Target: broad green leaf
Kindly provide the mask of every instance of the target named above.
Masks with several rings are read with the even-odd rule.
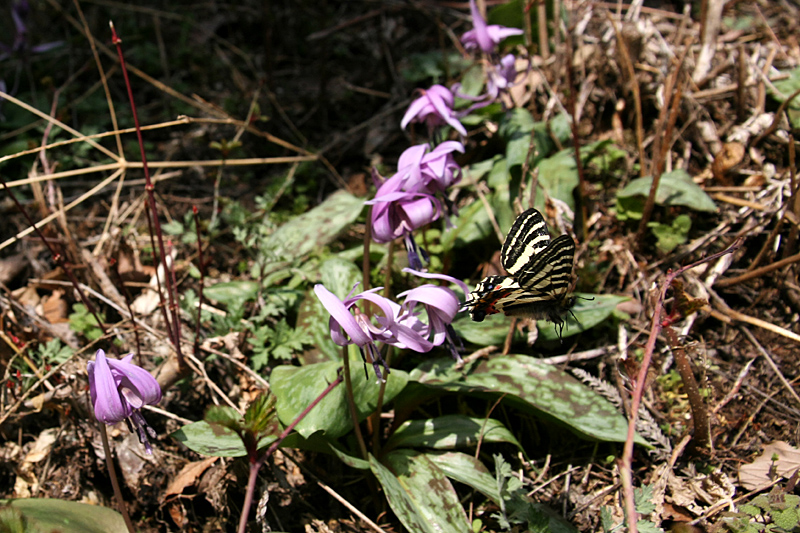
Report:
[[[655,202],[659,205],[677,205],[689,207],[698,211],[715,212],[717,208],[713,201],[691,178],[685,170],[676,170],[672,172],[662,174],[656,194]],[[648,197],[653,178],[649,176],[634,180],[621,190],[617,192],[617,201],[629,213],[630,218],[636,218],[637,206],[644,202],[641,198],[634,204],[626,204],[625,200],[637,197]],[[641,219],[641,206],[638,210]]]
[[[548,195],[565,203],[574,211],[575,207],[573,192],[579,183],[579,178],[574,153],[574,148],[566,148],[549,157],[542,160],[537,164],[539,185],[546,190]],[[600,159],[601,164],[605,163],[605,152],[612,147],[610,141],[601,141],[582,146],[580,152],[584,168],[596,159]],[[537,195],[537,206],[542,210],[544,206],[543,197],[541,201]]]
[[[334,381],[341,363],[337,361],[332,361],[297,367],[285,365],[274,368],[270,378],[271,389],[277,399],[277,411],[282,424],[288,425],[327,388],[328,384]],[[325,436],[332,439],[342,436],[353,428],[345,394],[345,385],[341,383],[324,398],[295,428],[297,432],[306,437],[319,430],[325,431]],[[359,420],[363,420],[376,409],[380,386],[376,381],[372,367],[365,368],[360,359],[351,358],[350,363],[354,397]],[[384,397],[385,404],[391,401],[407,383],[407,373],[393,369],[388,376]]]
[[[240,437],[232,430],[219,426],[213,426],[204,421],[198,421],[185,426],[171,434],[174,439],[182,443],[195,452],[205,456],[232,457],[240,457],[248,454]],[[278,435],[263,436],[259,441],[259,449],[269,445],[276,440]]]
[[[456,493],[447,477],[425,454],[417,454],[410,450],[397,450],[386,455],[385,460],[386,467],[377,468],[377,461],[370,459],[372,469],[385,491],[391,508],[409,531],[419,532],[462,533],[469,530],[469,522]],[[422,530],[418,526],[420,518],[425,522]]]
[[[445,231],[442,238],[442,245],[444,250],[448,251],[455,247],[464,247],[474,242],[482,240],[492,234],[493,232],[485,207],[482,202],[473,202],[464,208],[460,209],[458,217],[453,221],[454,227]]]
[[[334,240],[358,218],[364,206],[364,200],[356,197],[344,191],[339,191],[333,194],[320,205],[284,224],[266,239],[265,248],[272,251],[276,256],[292,259],[297,259],[325,246]]]
[[[630,299],[629,297],[606,294],[594,294],[576,293],[577,300],[572,309],[572,314],[568,314],[565,318],[565,325],[562,336],[566,338],[579,334],[604,322],[612,315],[619,304]],[[539,338],[543,341],[558,341],[559,339],[556,328],[552,323],[539,320],[536,325],[539,331]]]
[[[248,301],[253,300],[257,297],[260,287],[259,283],[252,281],[232,281],[230,282],[221,282],[205,288],[203,292],[203,296],[215,301],[233,307],[237,307],[242,305]]]
[[[580,436],[591,439],[616,442],[625,442],[627,432],[627,422],[608,401],[570,375],[554,366],[542,363],[531,357],[520,355],[510,355],[478,362],[465,373],[454,370],[454,363],[445,359],[428,361],[410,373],[410,378],[430,386],[464,394],[495,395],[504,393],[508,395],[505,400],[522,409],[544,418],[561,424]],[[647,445],[641,438],[637,436],[637,443]]]
[[[380,484],[393,511],[403,524],[407,531],[418,533],[439,533],[437,529],[429,523],[422,511],[417,508],[417,503],[408,492],[394,473],[376,459],[370,453],[369,460],[371,470]]]
[[[327,361],[338,361],[341,356],[341,348],[331,340],[329,325],[330,314],[315,295],[313,288],[309,287],[299,309],[297,327],[305,329],[312,337],[314,344],[314,349],[306,350],[299,358],[303,365]],[[347,296],[357,283],[361,281],[361,271],[351,262],[335,257],[323,262],[319,267],[320,283],[342,300]]]
[[[495,314],[487,316],[482,322],[476,322],[471,319],[468,314],[464,314],[451,324],[460,337],[469,342],[480,346],[497,345],[503,344],[510,328],[510,319],[502,314]],[[515,341],[524,341],[522,336],[518,331],[514,331],[514,337]]]
[[[425,455],[443,471],[447,477],[471,487],[493,501],[496,505],[500,505],[500,497],[495,477],[491,474],[483,463],[471,455],[460,452],[430,452]]]
[[[128,531],[122,516],[118,512],[105,507],[64,500],[43,498],[32,498],[30,499],[20,499],[0,500],[0,505],[4,506],[8,505],[21,512],[31,525],[42,531],[57,531],[65,533],[116,533]]]
[[[500,422],[494,419],[471,418],[461,415],[447,415],[436,418],[423,420],[412,420],[404,422],[395,432],[386,444],[386,448],[400,448],[423,447],[439,449],[449,449],[474,446],[479,442],[506,442],[521,447],[512,433]]]
[[[617,305],[629,298],[622,296],[575,293],[578,298],[572,310],[573,315],[569,313],[565,318],[565,325],[562,337],[567,338],[581,333],[607,320],[613,313]],[[501,313],[487,316],[483,322],[473,322],[468,315],[463,316],[453,323],[454,328],[462,338],[474,344],[483,345],[498,345],[504,343],[510,327],[510,319]],[[555,325],[547,321],[541,320],[536,322],[539,332],[539,338],[543,341],[555,341],[559,340]],[[524,340],[521,334],[515,331],[514,336],[515,342]]]
[[[553,155],[544,159],[537,164],[539,184],[546,190],[548,195],[565,203],[574,211],[575,205],[573,190],[578,186],[579,180],[573,149],[569,148],[560,151]]]

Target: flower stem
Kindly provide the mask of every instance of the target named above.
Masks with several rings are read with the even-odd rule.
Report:
[[[123,498],[114,466],[105,425],[106,424],[100,423],[100,430],[106,463],[118,508],[130,533],[135,533],[135,529],[129,516],[125,502]]]
[[[345,383],[346,389],[346,396],[351,417],[353,421],[355,433],[363,459],[368,461],[368,452],[366,446],[360,427],[356,408],[354,398],[350,368],[348,346],[343,346],[342,351]]]

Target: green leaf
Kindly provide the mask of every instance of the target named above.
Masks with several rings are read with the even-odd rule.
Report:
[[[579,180],[573,149],[569,148],[559,151],[554,155],[540,161],[537,167],[539,171],[539,184],[546,190],[548,195],[565,203],[574,211],[575,205],[573,194],[574,189],[578,186]]]
[[[502,423],[494,419],[471,418],[461,415],[447,415],[425,420],[412,420],[404,422],[395,432],[385,446],[390,449],[404,447],[425,447],[439,449],[448,449],[475,446],[479,441],[496,443],[501,442],[507,442],[521,448],[517,440],[506,428]]]
[[[274,368],[270,378],[270,386],[277,399],[277,412],[282,423],[287,426],[294,421],[300,413],[318,397],[330,383],[335,380],[341,363],[334,361],[297,367],[285,365]],[[345,386],[341,384],[328,394],[294,429],[306,438],[318,430],[323,430],[328,438],[337,438],[352,430],[352,423],[345,395]],[[351,357],[351,375],[354,397],[359,420],[363,420],[376,409],[380,385],[376,382],[371,365],[366,369],[360,360]],[[405,372],[392,369],[388,376],[384,397],[384,404],[388,403],[405,387],[408,378]]]
[[[321,303],[311,288],[309,288],[301,304],[298,316],[297,327],[304,329],[309,335],[314,349],[303,352],[299,358],[304,365],[327,361],[338,361],[341,356],[341,348],[331,340],[329,325],[330,314]],[[335,257],[322,262],[319,268],[321,282],[326,288],[343,301],[346,296],[362,279],[361,271],[351,262]]]
[[[612,315],[619,304],[629,299],[628,297],[612,295],[593,295],[582,293],[575,293],[578,298],[572,310],[574,317],[570,314],[565,317],[565,326],[562,337],[567,338],[581,333],[604,322]],[[507,336],[510,325],[510,319],[499,313],[487,317],[483,322],[473,322],[467,314],[456,320],[452,325],[462,338],[474,344],[486,346],[502,344]],[[544,341],[555,341],[559,339],[555,326],[547,321],[537,321],[540,339]],[[515,331],[515,341],[524,341],[523,337]]]
[[[652,228],[653,234],[658,238],[657,246],[663,253],[668,253],[674,250],[677,246],[685,243],[691,226],[691,219],[688,215],[682,214],[673,221],[672,225],[668,225],[655,222],[648,223],[648,227]]]
[[[13,509],[20,511],[29,524],[43,531],[59,531],[65,533],[117,533],[127,531],[125,523],[121,515],[115,511],[105,507],[64,500],[42,498],[32,499],[25,499],[0,500],[0,505],[8,505]]]
[[[237,308],[243,305],[248,301],[253,300],[257,297],[260,287],[259,283],[252,281],[233,281],[229,282],[221,282],[208,287],[204,289],[203,295],[211,300],[224,304],[232,308]]]
[[[783,80],[775,81],[773,85],[777,92],[769,88],[770,92],[775,99],[782,103],[795,92],[800,89],[800,67],[796,67],[789,72],[789,77]],[[787,107],[787,111],[789,115],[793,127],[800,128],[800,96],[796,96]]]
[[[699,211],[710,212],[715,212],[717,208],[713,201],[691,178],[685,170],[676,170],[672,172],[662,174],[656,194],[655,203],[659,205],[674,205],[685,206]],[[636,197],[648,197],[653,178],[649,176],[633,180],[617,194],[618,208],[622,208],[631,218],[636,218],[636,213],[641,219],[641,206],[644,200]]]
[[[611,317],[620,303],[628,301],[630,297],[605,294],[596,294],[576,293],[577,300],[575,305],[572,309],[572,314],[568,314],[565,318],[565,326],[562,337],[567,338],[579,334],[604,322]],[[536,321],[539,332],[539,339],[546,341],[559,341],[558,335],[555,327],[552,323],[545,321]]]
[[[272,251],[279,257],[291,259],[298,259],[314,251],[322,248],[334,240],[357,219],[363,209],[364,200],[356,197],[344,191],[338,191],[329,197],[321,204],[307,212],[294,218],[280,227],[266,239],[265,248]]]
[[[248,455],[244,445],[240,437],[232,430],[218,426],[214,427],[205,421],[199,421],[187,425],[169,435],[193,451],[205,456],[228,457],[239,457]],[[259,441],[258,446],[259,450],[277,440],[277,435],[265,435]]]
[[[493,501],[496,505],[500,505],[500,498],[495,477],[491,474],[483,463],[472,456],[461,452],[449,452],[437,453],[426,453],[428,458],[450,478],[474,489]]]
[[[466,514],[451,483],[440,469],[425,454],[417,454],[409,450],[398,450],[385,455],[386,468],[370,456],[370,466],[383,488],[392,509],[408,531],[420,532],[461,533],[470,529]]]
[[[627,434],[627,420],[619,414],[613,405],[570,375],[554,366],[542,363],[531,357],[520,355],[511,355],[478,362],[466,371],[456,369],[452,360],[442,359],[430,360],[411,372],[410,378],[426,385],[458,393],[494,397],[503,393],[507,395],[504,401],[535,415],[562,425],[584,438],[615,442],[625,442]],[[647,446],[644,440],[637,436],[637,443]]]
[[[653,523],[647,520],[639,520],[637,523],[637,530],[643,533],[664,533],[664,530],[662,528],[658,527]]]
[[[655,511],[655,504],[653,504],[653,490],[651,486],[646,485],[634,489],[634,499],[637,512],[644,515],[649,515]]]

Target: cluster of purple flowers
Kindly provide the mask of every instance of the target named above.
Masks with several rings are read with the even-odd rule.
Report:
[[[404,303],[398,304],[377,294],[374,288],[341,301],[321,284],[315,287],[316,295],[331,314],[330,327],[332,339],[339,345],[355,344],[373,363],[376,374],[381,379],[381,366],[389,372],[375,343],[381,343],[424,353],[439,345],[446,344],[455,357],[459,358],[453,341],[456,337],[451,324],[459,309],[459,299],[451,289],[431,284],[426,284],[400,294]],[[466,294],[469,290],[461,281],[448,276],[420,272],[425,254],[414,242],[413,232],[452,211],[445,191],[460,180],[462,172],[453,154],[466,151],[460,141],[448,140],[435,145],[422,144],[410,147],[399,158],[396,173],[386,180],[373,170],[377,188],[376,196],[366,203],[372,206],[370,222],[373,240],[381,244],[403,238],[411,268],[403,270],[424,278],[444,280],[459,285]],[[474,28],[463,35],[462,40],[466,50],[479,49],[490,58],[487,73],[487,95],[479,99],[484,102],[492,102],[515,81],[516,73],[513,54],[498,59],[496,52],[497,45],[507,37],[521,34],[522,30],[487,24],[472,0],[470,4]],[[401,121],[401,127],[405,128],[412,122],[424,123],[432,140],[438,128],[448,126],[463,138],[468,134],[454,109],[455,93],[442,85],[433,85],[412,102]],[[356,305],[361,299],[380,311],[370,317],[366,316]],[[421,320],[422,309],[427,315],[426,320]]]
[[[337,345],[344,346],[354,344],[358,346],[363,356],[369,356],[378,379],[383,379],[381,367],[388,373],[389,369],[376,346],[377,342],[423,353],[430,351],[433,347],[446,344],[455,357],[459,357],[454,345],[455,333],[450,325],[460,306],[458,296],[449,288],[431,284],[425,284],[400,294],[397,298],[403,298],[403,303],[399,304],[378,294],[380,287],[349,296],[343,301],[319,283],[314,290],[320,301],[331,315],[329,323],[331,338]],[[424,273],[405,268],[404,271],[424,278],[444,280],[458,285],[467,293],[468,289],[463,282],[447,275]],[[379,311],[370,317],[355,305],[362,300],[371,304]],[[426,320],[419,318],[424,311]]]
[[[464,145],[457,141],[445,141],[429,151],[427,145],[414,146],[405,151],[399,159],[397,173],[385,181],[377,173],[373,174],[378,190],[375,198],[367,203],[373,206],[371,221],[374,241],[384,243],[403,237],[408,254],[410,266],[415,269],[422,269],[421,251],[413,240],[412,231],[440,218],[443,212],[442,198],[446,188],[460,180],[461,171],[453,156],[454,151],[464,153]],[[481,103],[471,109],[485,105],[496,100],[500,93],[512,85],[517,75],[514,57],[511,53],[499,59],[496,49],[504,38],[524,33],[519,29],[487,24],[478,11],[475,1],[471,0],[470,5],[474,28],[461,36],[466,50],[479,50],[488,56],[486,95],[477,98]],[[438,127],[449,126],[463,137],[468,135],[454,108],[455,93],[442,85],[433,85],[412,102],[401,121],[401,127],[405,129],[412,121],[426,124],[430,137],[435,138],[434,133]]]

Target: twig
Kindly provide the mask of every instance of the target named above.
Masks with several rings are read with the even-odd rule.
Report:
[[[717,288],[722,288],[738,284],[751,279],[756,278],[790,264],[800,261],[800,253],[794,255],[757,269],[753,270],[732,278],[726,278],[718,281],[713,285]]]
[[[761,345],[749,330],[745,327],[741,325],[740,329],[766,360],[771,369],[775,372],[779,379],[787,390],[800,405],[800,397],[782,373],[770,355]]]
[[[636,533],[637,514],[633,497],[632,468],[633,451],[636,421],[647,375],[659,333],[661,329],[661,315],[666,294],[673,280],[684,271],[727,254],[731,253],[741,246],[741,240],[738,240],[724,250],[702,259],[701,260],[668,273],[663,283],[655,305],[649,337],[645,346],[644,354],[633,392],[627,436],[622,456],[619,462],[620,475],[625,497],[626,515],[630,533]]]

